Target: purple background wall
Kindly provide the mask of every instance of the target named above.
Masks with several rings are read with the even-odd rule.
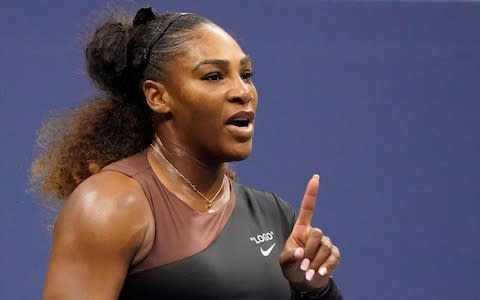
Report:
[[[341,248],[344,257],[335,276],[347,299],[476,299],[480,293],[480,238],[480,175],[480,5],[471,3],[322,3],[315,1],[253,1],[158,1],[153,4],[159,10],[192,11],[207,16],[233,33],[244,48],[253,57],[260,99],[254,152],[248,160],[234,165],[242,181],[255,187],[275,191],[297,207],[307,179],[315,171],[322,175],[321,190],[314,224],[324,229]],[[106,6],[102,1],[6,1],[0,2],[0,99],[2,116],[0,120],[0,162],[2,199],[0,203],[0,299],[40,299],[51,239],[46,229],[46,209],[26,191],[27,171],[32,159],[35,133],[49,113],[74,106],[84,97],[94,92],[84,73],[81,37],[97,11]]]

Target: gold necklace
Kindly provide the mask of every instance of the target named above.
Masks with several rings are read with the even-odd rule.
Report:
[[[152,149],[160,155],[176,173],[183,180],[188,184],[190,188],[202,198],[206,201],[209,212],[212,212],[212,207],[215,201],[220,193],[224,188],[225,184],[225,179],[226,179],[225,175],[224,175],[221,186],[220,187],[212,198],[210,199],[203,194],[203,193],[199,191],[197,187],[187,178],[170,162],[156,146],[152,143],[150,145]]]

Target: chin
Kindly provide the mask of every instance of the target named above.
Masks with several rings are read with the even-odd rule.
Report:
[[[241,161],[247,159],[250,154],[249,152],[248,154],[244,154],[235,156],[228,160],[227,162]]]
[[[249,157],[252,151],[252,144],[250,141],[249,143],[245,143],[238,146],[225,153],[227,157],[226,162],[240,161],[244,160]]]

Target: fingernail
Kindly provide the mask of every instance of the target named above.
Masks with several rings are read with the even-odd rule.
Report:
[[[303,271],[307,271],[307,270],[309,266],[310,262],[308,258],[304,258],[306,259],[303,259],[301,263],[300,268]]]
[[[327,272],[327,268],[325,267],[321,267],[318,272],[320,274],[318,275],[324,276]]]
[[[301,248],[297,248],[294,253],[294,257],[297,258],[297,259],[302,257],[302,250]]]
[[[309,269],[306,273],[305,277],[307,281],[309,281],[313,278],[315,271],[313,269]]]

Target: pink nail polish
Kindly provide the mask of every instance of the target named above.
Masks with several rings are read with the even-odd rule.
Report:
[[[294,257],[297,258],[297,259],[302,257],[302,250],[301,248],[297,248],[294,253]]]
[[[324,276],[327,272],[327,268],[325,267],[321,267],[318,272],[320,274],[318,275]]]
[[[301,263],[300,268],[303,271],[307,271],[307,270],[309,266],[310,262],[308,258],[304,258],[306,259],[303,259]]]
[[[306,272],[305,277],[307,281],[309,281],[313,278],[315,271],[312,269],[310,269]]]

